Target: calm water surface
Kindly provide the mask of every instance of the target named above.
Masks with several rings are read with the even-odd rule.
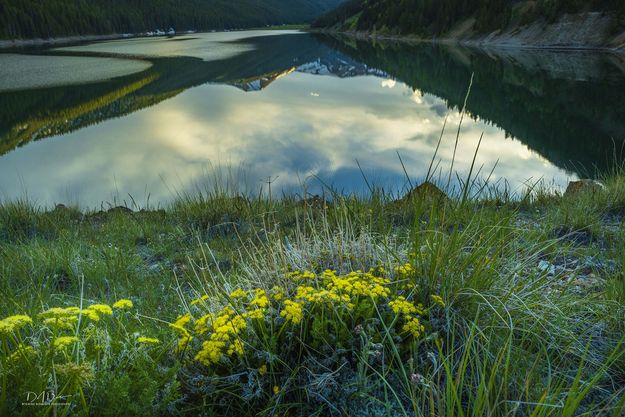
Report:
[[[301,33],[252,31],[248,32],[202,34],[185,37],[125,40],[20,54],[0,54],[0,199],[28,198],[45,206],[60,203],[93,207],[133,200],[139,205],[167,203],[179,193],[210,186],[214,180],[236,183],[241,190],[253,193],[267,190],[267,178],[272,178],[274,190],[320,193],[326,185],[347,193],[363,193],[368,188],[364,180],[401,192],[408,186],[398,153],[414,183],[425,176],[446,119],[446,126],[435,165],[437,175],[445,182],[455,150],[454,170],[463,175],[469,170],[478,141],[483,137],[475,165],[484,178],[494,169],[490,182],[517,190],[540,179],[562,187],[568,180],[606,170],[625,139],[625,60],[618,56],[568,52],[510,51],[481,51],[437,46],[357,41]],[[473,73],[473,81],[457,145],[456,139],[463,103]]]

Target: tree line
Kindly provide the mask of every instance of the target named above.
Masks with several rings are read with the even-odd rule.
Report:
[[[385,31],[403,34],[414,34],[428,36],[434,36],[443,34],[459,22],[469,17],[475,17],[475,29],[481,32],[485,32],[504,28],[514,19],[520,23],[528,23],[539,18],[544,18],[551,22],[566,13],[574,13],[586,11],[608,11],[616,13],[621,22],[625,24],[625,0],[539,0],[532,2],[513,0],[349,0],[337,8],[322,16],[313,23],[313,27],[332,27],[339,26],[343,29],[362,31]]]
[[[339,4],[342,0],[145,0],[0,0],[0,38],[10,39],[39,37],[44,38],[75,35],[145,32],[151,30],[173,28],[177,30],[189,30],[230,29],[290,23],[304,23],[310,21]]]

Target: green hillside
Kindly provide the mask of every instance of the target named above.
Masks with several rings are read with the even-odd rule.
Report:
[[[289,23],[301,23],[310,22],[323,13],[340,4],[342,0],[139,0],[1,0],[0,5],[0,38],[9,39],[76,35],[138,32],[172,27],[178,30],[187,30],[228,29]]]
[[[458,24],[469,19],[474,19],[473,28],[479,33],[485,33],[505,28],[511,25],[519,26],[539,20],[551,23],[564,14],[596,11],[613,13],[617,16],[615,30],[625,22],[625,2],[621,0],[540,0],[532,1],[510,0],[350,0],[321,17],[312,25],[315,27],[368,32],[384,32],[402,34],[412,34],[424,36],[436,36],[444,34]]]

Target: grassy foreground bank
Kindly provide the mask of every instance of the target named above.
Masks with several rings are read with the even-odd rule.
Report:
[[[617,175],[605,180],[606,189],[585,189],[567,197],[539,189],[513,200],[502,194],[448,197],[429,190],[396,200],[374,191],[370,197],[270,201],[220,192],[184,198],[164,210],[133,212],[122,209],[85,213],[64,206],[48,212],[18,201],[0,207],[0,415],[111,416],[153,415],[314,416],[524,416],[623,415],[625,404],[624,309],[625,297],[625,177]]]

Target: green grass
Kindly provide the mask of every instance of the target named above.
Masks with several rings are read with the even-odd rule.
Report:
[[[27,313],[35,322],[2,341],[2,415],[225,415],[525,416],[622,415],[625,410],[623,339],[625,247],[625,176],[616,172],[603,179],[607,189],[563,196],[540,186],[514,199],[507,192],[485,189],[481,197],[461,193],[451,199],[423,196],[401,201],[373,188],[369,198],[333,195],[328,201],[303,202],[291,196],[279,200],[241,195],[235,190],[220,188],[183,196],[163,210],[87,212],[70,207],[47,211],[22,200],[1,205],[0,213],[0,317]],[[401,332],[402,317],[393,318],[386,299],[358,301],[356,310],[347,313],[334,306],[319,310],[307,305],[305,317],[299,325],[289,325],[280,314],[284,304],[273,300],[263,325],[250,325],[244,339],[247,353],[240,358],[224,358],[218,365],[205,367],[193,359],[204,337],[198,333],[185,354],[174,352],[178,336],[167,326],[184,313],[192,313],[194,319],[234,302],[228,294],[235,288],[295,287],[284,275],[287,271],[313,271],[318,278],[326,268],[345,273],[383,266],[388,273],[393,296],[401,294],[415,304],[431,305],[430,294],[441,294],[447,306],[424,315],[425,334],[413,340]],[[77,329],[81,342],[64,354],[51,348],[54,330],[41,322],[38,313],[49,308],[114,302],[122,298],[133,300],[134,308]],[[67,396],[68,405],[22,407],[26,393],[46,390]],[[36,355],[10,366],[8,357],[20,342],[34,347]],[[157,337],[163,343],[147,347],[136,342],[138,335]],[[415,271],[402,275],[392,271],[407,262]],[[205,293],[210,298],[198,308],[189,303]],[[58,366],[69,363],[83,366],[70,372]],[[269,373],[262,377],[256,368],[268,363]],[[315,289],[324,283],[316,277]]]

